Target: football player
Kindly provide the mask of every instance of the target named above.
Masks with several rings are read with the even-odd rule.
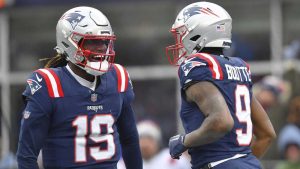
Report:
[[[132,169],[142,169],[142,160],[139,145],[138,135],[131,103],[134,98],[133,88],[128,73],[123,66],[113,63],[115,55],[113,44],[116,38],[109,22],[105,15],[95,8],[87,7],[75,7],[64,13],[57,23],[56,32],[57,45],[56,50],[58,54],[47,63],[46,68],[35,70],[27,80],[28,85],[23,94],[26,106],[24,110],[18,146],[17,157],[19,169],[38,169],[37,157],[41,149],[45,169],[66,169],[70,168],[91,169],[116,169],[119,158],[123,156],[126,167]]]
[[[239,58],[226,56],[223,52],[223,48],[229,48],[231,44],[231,39],[232,19],[225,9],[216,4],[208,2],[197,2],[184,7],[179,13],[171,29],[175,38],[176,44],[166,48],[166,53],[172,65],[179,65],[179,75],[181,87],[181,105],[180,116],[186,133],[169,138],[169,147],[170,155],[174,158],[179,158],[182,153],[187,149],[191,157],[192,169],[206,169],[210,168],[219,169],[260,169],[261,165],[258,158],[262,156],[269,146],[271,142],[276,136],[274,129],[265,111],[260,104],[252,94],[252,87],[251,74],[249,66],[246,62]]]

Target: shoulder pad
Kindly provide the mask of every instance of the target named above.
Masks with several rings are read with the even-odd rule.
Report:
[[[196,59],[198,58],[194,56],[192,57],[188,57],[180,66],[184,74],[184,76],[187,76],[192,69],[196,67],[205,66],[207,66],[207,63],[203,62],[198,59]]]
[[[118,92],[125,92],[127,90],[129,81],[130,81],[128,72],[127,71],[124,67],[119,64],[113,64],[114,69],[116,70],[118,87]]]
[[[59,78],[57,74],[51,69],[39,69],[34,72],[36,72],[42,76],[42,78],[37,76],[36,74],[37,78],[38,81],[42,81],[44,79],[47,86],[49,97],[56,98],[60,97],[64,97],[64,93],[63,92],[61,83]]]
[[[203,60],[207,63],[210,70],[212,74],[213,79],[215,79],[222,80],[223,78],[223,74],[222,69],[217,59],[212,56],[212,55],[205,53],[197,53],[193,56],[195,56],[201,59],[202,60]]]

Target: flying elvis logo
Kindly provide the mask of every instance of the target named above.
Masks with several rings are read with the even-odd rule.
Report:
[[[30,88],[32,96],[33,95],[34,95],[35,92],[39,90],[42,86],[36,81],[32,79],[28,79],[27,82]]]
[[[219,17],[218,15],[214,13],[211,9],[207,8],[200,7],[196,6],[186,9],[183,13],[184,21],[185,22],[191,17],[194,15],[199,14],[203,14],[212,15],[218,17]]]
[[[68,13],[70,14],[66,14],[65,17],[64,15],[62,19],[64,19],[68,21],[71,25],[74,30],[75,28],[78,24],[80,22],[86,17],[78,13]]]
[[[186,63],[187,64],[182,65],[182,69],[184,72],[185,76],[187,76],[190,71],[195,67],[200,66],[205,66],[206,64],[207,63],[203,63],[198,61],[190,61]]]

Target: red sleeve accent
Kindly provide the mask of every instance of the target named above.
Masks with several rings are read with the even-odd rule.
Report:
[[[58,92],[60,97],[64,97],[64,93],[63,92],[61,83],[59,78],[55,72],[51,69],[46,69],[49,70],[50,73],[54,76],[57,86]]]
[[[213,78],[216,79],[222,80],[223,78],[223,72],[221,67],[217,59],[216,59],[212,56],[208,54],[204,53],[198,53],[194,55],[198,57],[199,57],[199,58],[204,60],[208,63],[209,67],[209,68],[212,73]]]
[[[44,80],[45,78],[45,80],[47,87],[49,95],[49,97],[55,98],[59,97],[63,97],[64,95],[61,84],[60,80],[56,73],[51,69],[39,69],[35,71],[42,76]]]
[[[127,90],[128,86],[129,79],[128,74],[125,68],[122,66],[118,64],[115,64],[113,65],[115,70],[116,70],[118,82],[118,92],[123,92]]]
[[[45,73],[40,70],[36,70],[36,72],[40,74],[40,76],[41,74],[46,83],[48,91],[49,97],[54,97],[54,95],[51,83],[49,78]]]

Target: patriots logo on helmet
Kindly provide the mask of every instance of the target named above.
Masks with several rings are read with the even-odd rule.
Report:
[[[183,14],[184,18],[184,22],[185,22],[191,17],[197,14],[202,14],[213,15],[217,17],[219,17],[218,15],[214,13],[211,9],[207,8],[200,7],[196,6],[189,8],[184,11]]]
[[[185,76],[187,76],[190,71],[195,67],[200,66],[204,66],[207,64],[202,62],[196,61],[191,61],[189,62],[188,62],[185,64],[181,66],[183,71],[184,71]]]
[[[68,21],[71,25],[74,30],[75,28],[78,24],[80,22],[86,17],[78,13],[70,13],[66,15],[62,18]]]

